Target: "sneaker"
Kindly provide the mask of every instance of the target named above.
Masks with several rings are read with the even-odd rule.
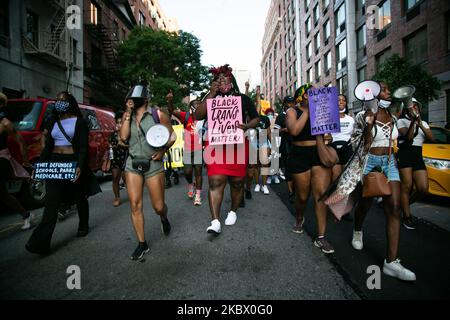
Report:
[[[169,235],[171,230],[171,226],[167,217],[163,220],[161,220],[162,226],[162,230],[163,234],[167,236]]]
[[[352,245],[355,250],[362,250],[363,248],[363,232],[361,231],[353,231]]]
[[[201,206],[202,204],[201,193],[199,192],[197,192],[194,199],[194,205],[197,206]]]
[[[408,230],[415,230],[416,228],[416,224],[412,217],[408,217],[410,218],[404,218],[403,221],[403,226]]]
[[[289,194],[289,201],[291,204],[295,203],[295,194],[296,193],[292,192],[290,193]]]
[[[325,237],[323,238],[317,238],[314,243],[315,246],[321,249],[323,253],[328,254],[334,253],[335,252],[333,247],[332,246],[327,240]]]
[[[269,185],[272,183],[272,176],[268,176],[267,179],[266,184]]]
[[[150,251],[150,250],[147,243],[145,242],[141,243],[139,243],[137,247],[131,256],[131,260],[137,261],[142,259],[144,255]]]
[[[165,189],[168,189],[172,187],[172,183],[171,183],[170,179],[166,179],[165,184]]]
[[[254,192],[258,193],[259,191],[260,193],[261,187],[258,183],[255,187]]]
[[[250,199],[252,199],[252,195],[251,191],[246,189],[245,192],[245,198],[249,200]]]
[[[115,207],[119,207],[121,204],[121,203],[120,199],[115,199],[113,202],[113,206]]]
[[[89,227],[88,229],[82,230],[78,230],[77,235],[77,237],[85,237],[87,236],[89,232]]]
[[[207,228],[207,232],[209,233],[220,234],[221,232],[221,224],[219,220],[216,219],[211,222],[211,226]]]
[[[268,188],[267,185],[264,185],[262,189],[265,195],[268,195],[270,193]]]
[[[188,184],[188,191],[187,195],[189,199],[193,199],[194,197],[194,184]]]
[[[121,190],[125,189],[126,185],[124,183],[120,183],[119,186],[119,190]]]
[[[273,181],[274,179],[274,184],[280,184],[280,181],[278,176],[274,176]]]
[[[279,176],[282,180],[286,180],[286,178],[282,170],[280,168],[279,171]]]
[[[294,226],[293,230],[292,230],[294,233],[301,234],[303,233],[303,229],[304,221],[305,219],[303,218],[301,223],[300,224],[296,223]]]
[[[32,213],[30,213],[29,217],[24,219],[24,223],[22,227],[21,226],[21,230],[29,230],[31,227],[31,223],[34,217],[34,214]]]
[[[228,214],[228,215],[225,221],[225,225],[230,226],[235,224],[237,220],[237,215],[234,211],[230,211]]]
[[[416,275],[411,271],[402,266],[400,262],[400,259],[398,259],[388,264],[386,260],[384,262],[383,273],[390,276],[406,281],[416,281]]]

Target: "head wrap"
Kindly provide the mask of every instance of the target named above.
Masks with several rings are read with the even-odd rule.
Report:
[[[214,77],[215,78],[216,78],[221,74],[230,79],[233,86],[234,91],[238,93],[240,92],[237,82],[232,72],[233,69],[230,66],[229,68],[229,64],[226,64],[222,66],[217,68],[210,68],[209,71]]]
[[[297,103],[301,103],[303,100],[303,96],[307,91],[307,90],[311,88],[313,86],[309,83],[302,85],[301,87],[296,90],[294,97]]]

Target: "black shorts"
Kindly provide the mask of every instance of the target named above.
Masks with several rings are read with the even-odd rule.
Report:
[[[309,170],[315,166],[323,166],[320,160],[316,146],[310,146],[306,147],[293,145],[289,153],[287,163],[287,168],[288,174],[297,174],[305,172]]]
[[[338,141],[331,144],[332,147],[336,150],[339,160],[338,164],[341,165],[346,165],[352,156],[353,152],[353,151],[350,143]]]
[[[414,170],[412,171],[427,170],[423,159],[422,152],[422,147],[418,146],[408,146],[399,148],[397,155],[398,161],[398,165],[399,169],[407,168],[411,168]]]

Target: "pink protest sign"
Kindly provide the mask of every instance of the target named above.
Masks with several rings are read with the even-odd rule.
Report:
[[[239,96],[231,96],[229,97],[222,97],[207,100],[208,128],[208,136],[210,145],[239,144],[244,143],[244,133],[242,129],[238,128],[238,125],[242,123],[242,98]]]

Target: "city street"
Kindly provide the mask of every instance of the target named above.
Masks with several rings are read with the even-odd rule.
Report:
[[[380,207],[374,206],[368,217],[364,237],[365,249],[360,252],[353,250],[350,243],[352,222],[344,221],[335,224],[330,216],[328,237],[337,252],[328,258],[314,246],[311,237],[315,235],[315,224],[311,207],[306,212],[306,234],[298,235],[291,232],[293,223],[292,208],[287,199],[284,184],[272,186],[270,195],[256,194],[238,214],[236,226],[222,226],[222,235],[215,237],[206,233],[210,218],[207,203],[200,207],[193,207],[185,195],[184,178],[182,183],[168,190],[167,195],[172,232],[168,238],[163,235],[158,217],[152,213],[148,199],[144,203],[146,215],[146,231],[151,250],[143,262],[133,262],[128,258],[137,245],[130,220],[128,201],[118,208],[112,208],[111,182],[106,180],[102,184],[103,193],[91,198],[91,233],[85,238],[75,238],[78,217],[75,213],[57,224],[52,243],[55,252],[47,257],[32,256],[23,248],[32,231],[20,231],[20,216],[4,212],[0,218],[0,295],[2,299],[216,299],[276,299],[440,299],[450,297],[450,277],[446,271],[450,269],[450,256],[446,253],[450,241],[448,223],[450,216],[448,201],[441,199],[438,205],[432,202],[415,204],[413,212],[421,211],[418,231],[408,232],[402,229],[400,255],[404,264],[416,272],[418,282],[411,284],[381,275],[381,290],[368,290],[366,283],[369,276],[366,272],[368,265],[382,265],[385,243],[383,214]],[[66,271],[71,264],[81,268],[81,290],[69,290],[65,284],[69,275]],[[222,222],[230,205],[228,193],[222,211]],[[442,228],[426,221],[427,216],[432,216]],[[39,217],[42,213],[42,208],[34,211]]]

